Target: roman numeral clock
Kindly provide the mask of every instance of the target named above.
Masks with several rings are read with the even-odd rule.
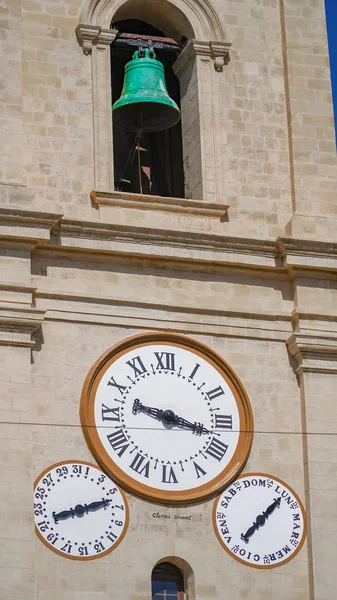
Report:
[[[253,437],[253,419],[250,403],[242,384],[227,363],[207,346],[185,336],[176,334],[151,332],[128,338],[109,350],[94,364],[87,377],[82,392],[80,414],[83,431],[90,449],[99,464],[110,477],[126,489],[148,500],[170,504],[184,504],[207,498],[228,485],[242,469],[248,457]]]

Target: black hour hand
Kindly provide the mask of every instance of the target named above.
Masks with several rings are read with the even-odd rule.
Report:
[[[85,504],[83,505],[79,504],[74,507],[76,508],[70,508],[69,510],[65,510],[58,513],[54,511],[52,514],[55,524],[57,524],[59,520],[64,520],[70,517],[74,518],[75,516],[80,517],[84,515],[102,508],[106,509],[106,508],[112,500],[110,499],[106,499],[102,498],[102,500],[98,501],[91,502],[89,505]]]
[[[138,413],[143,413],[155,419],[161,420],[161,416],[163,412],[162,410],[152,407],[146,406],[141,403],[139,399],[135,399],[133,405],[132,411],[135,416]]]
[[[258,515],[254,523],[246,532],[241,534],[241,538],[247,545],[249,542],[249,540],[259,528],[265,525],[266,521],[269,517],[274,511],[275,509],[280,507],[281,497],[275,498],[273,503],[268,506],[266,510],[261,513],[263,514]]]

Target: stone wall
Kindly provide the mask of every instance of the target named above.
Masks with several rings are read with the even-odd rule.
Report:
[[[337,165],[323,0],[235,1],[172,0],[156,10],[156,2],[144,0],[144,14],[153,16],[153,24],[176,36],[181,18],[182,33],[196,36],[179,59],[185,140],[185,157],[189,157],[189,191],[186,200],[124,194],[113,190],[112,144],[109,88],[110,44],[115,34],[108,29],[113,16],[139,15],[140,2],[82,2],[78,0],[4,0],[2,9],[3,81],[1,92],[4,137],[0,150],[0,339],[2,399],[0,408],[1,490],[1,531],[0,600],[67,599],[106,600],[149,600],[151,568],[161,559],[174,557],[188,580],[188,600],[271,597],[276,600],[330,600],[334,597],[336,553],[333,534],[336,529],[336,420],[334,394],[337,370],[336,256]],[[255,438],[245,471],[262,471],[283,479],[296,490],[307,508],[308,541],[293,561],[272,570],[251,569],[232,559],[221,547],[212,530],[211,516],[213,500],[186,507],[170,507],[151,504],[129,494],[130,527],[124,540],[113,553],[86,564],[64,559],[49,551],[33,533],[32,488],[36,475],[53,463],[71,458],[93,461],[79,425],[80,392],[89,368],[105,350],[131,334],[148,331],[168,330],[187,334],[209,345],[231,365],[248,392],[254,412]]]

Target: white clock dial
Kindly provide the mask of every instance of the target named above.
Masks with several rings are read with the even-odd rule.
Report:
[[[215,532],[221,544],[232,557],[243,563],[256,568],[272,568],[288,562],[298,553],[304,542],[306,535],[306,520],[305,511],[300,499],[291,487],[281,480],[273,476],[260,473],[242,475],[227,488],[215,502],[213,512],[213,523]]]
[[[163,340],[150,334],[141,336],[142,341],[121,352],[114,352],[108,361],[103,360],[102,367],[91,384],[89,393],[86,385],[82,398],[82,425],[92,425],[84,431],[92,450],[97,458],[112,475],[129,488],[147,497],[174,502],[183,502],[212,494],[213,489],[209,488],[211,481],[223,485],[223,478],[234,477],[240,464],[244,464],[251,441],[251,430],[247,432],[247,415],[250,409],[248,399],[240,397],[238,389],[228,375],[230,371],[226,364],[226,371],[220,368],[223,363],[220,358],[211,360],[209,348],[207,354],[199,352],[206,347],[181,336],[162,336]],[[153,340],[150,344],[147,337]]]
[[[37,479],[34,486],[34,511],[36,531],[39,538],[52,550],[68,558],[80,560],[89,560],[97,558],[113,550],[124,537],[128,522],[128,510],[126,500],[123,494],[112,480],[93,464],[80,461],[68,461],[55,464],[41,474]]]

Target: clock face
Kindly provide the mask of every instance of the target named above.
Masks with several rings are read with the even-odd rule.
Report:
[[[172,334],[156,334],[150,333],[130,338],[110,350],[94,365],[85,382],[81,403],[81,421],[89,447],[104,470],[128,489],[148,499],[170,503],[184,503],[201,499],[209,496],[232,480],[245,463],[252,443],[253,420],[249,401],[240,383],[226,363],[206,346],[183,336]]]
[[[298,553],[304,543],[306,535],[306,520],[305,511],[301,501],[293,489],[281,480],[273,476],[261,473],[243,474],[228,487],[224,490],[220,497],[215,501],[213,511],[213,524],[216,535],[224,548],[232,557],[241,562],[252,567],[270,569],[286,563]]]
[[[91,560],[106,554],[114,549],[122,540],[125,534],[128,523],[128,509],[126,499],[114,482],[103,473],[99,468],[92,464],[80,461],[68,461],[55,464],[41,474],[36,480],[34,486],[34,510],[36,533],[43,543],[55,552],[65,557],[80,560]]]

